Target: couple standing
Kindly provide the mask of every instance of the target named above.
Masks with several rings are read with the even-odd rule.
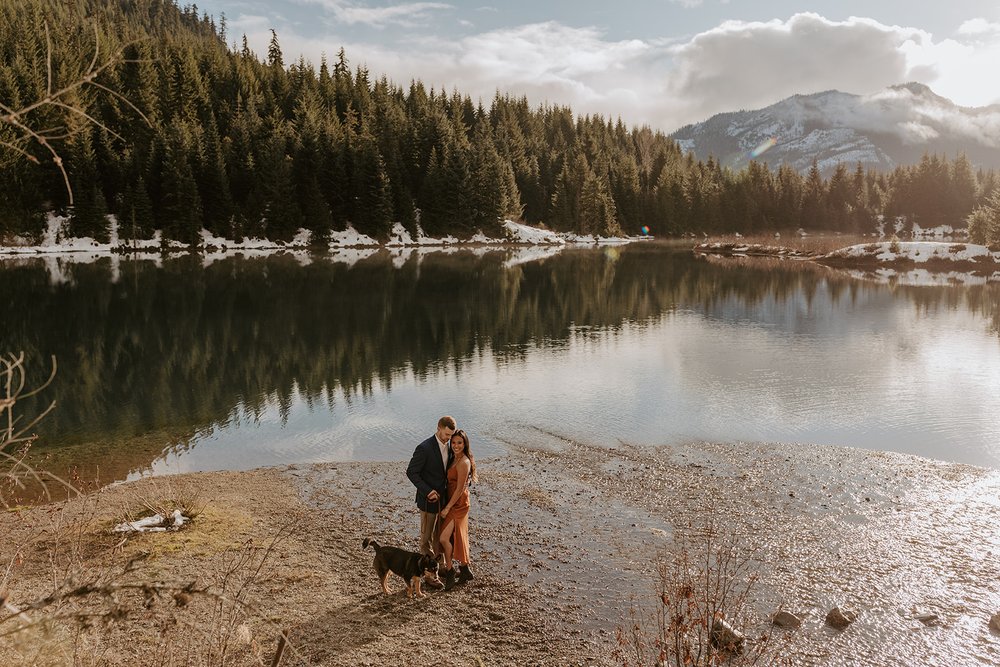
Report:
[[[407,476],[416,488],[416,502],[421,514],[420,553],[444,559],[445,590],[451,589],[455,584],[474,579],[469,564],[468,516],[469,512],[469,485],[478,478],[468,436],[463,430],[458,430],[454,418],[445,415],[439,419],[435,434],[417,446],[406,470]],[[432,588],[442,588],[440,581],[425,581]]]

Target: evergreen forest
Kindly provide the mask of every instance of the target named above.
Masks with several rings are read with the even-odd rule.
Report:
[[[353,64],[343,49],[317,66],[300,58],[287,63],[275,32],[266,54],[253,53],[244,37],[228,35],[226,22],[170,0],[2,0],[0,8],[0,103],[18,110],[87,72],[90,62],[122,49],[122,58],[69,100],[68,108],[48,105],[28,115],[32,126],[50,131],[72,184],[72,207],[62,175],[43,146],[25,140],[9,125],[0,124],[0,200],[0,239],[16,235],[39,238],[49,210],[69,215],[71,235],[108,240],[108,213],[118,216],[120,238],[148,239],[159,229],[164,238],[197,245],[201,228],[234,241],[249,237],[289,240],[303,227],[320,240],[348,226],[383,241],[397,221],[414,234],[467,238],[479,231],[499,237],[499,220],[511,218],[561,231],[603,235],[752,233],[791,229],[871,233],[880,215],[925,227],[960,225],[1000,190],[996,172],[976,169],[964,156],[926,155],[920,163],[882,173],[843,163],[826,175],[815,165],[804,175],[785,165],[772,169],[758,161],[735,173],[712,158],[696,160],[661,131],[595,115],[576,115],[571,108],[504,94],[485,101],[416,81],[401,85]]]

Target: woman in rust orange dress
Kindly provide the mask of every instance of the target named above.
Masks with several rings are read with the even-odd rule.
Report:
[[[454,458],[447,472],[447,492],[448,502],[440,513],[441,524],[440,539],[441,549],[445,559],[445,589],[449,590],[456,582],[456,563],[458,566],[457,582],[462,582],[474,579],[469,564],[469,550],[468,517],[470,505],[469,498],[469,483],[477,480],[476,466],[471,452],[469,438],[464,430],[458,430],[452,436],[450,442]]]

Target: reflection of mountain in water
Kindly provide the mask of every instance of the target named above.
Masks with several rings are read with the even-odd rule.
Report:
[[[758,262],[734,266],[693,259],[687,251],[644,244],[609,250],[569,250],[540,262],[514,263],[501,252],[478,257],[469,252],[415,256],[398,263],[384,253],[346,263],[322,260],[303,266],[293,258],[224,259],[205,265],[194,256],[154,263],[121,261],[113,277],[110,261],[66,267],[66,282],[51,285],[44,264],[0,265],[0,291],[9,309],[0,337],[0,350],[25,351],[39,377],[51,353],[59,359],[59,377],[42,398],[59,404],[41,426],[42,447],[81,445],[81,457],[101,460],[106,452],[128,450],[124,470],[144,467],[168,444],[182,442],[194,432],[228,420],[237,410],[253,412],[273,400],[287,407],[295,395],[331,400],[337,388],[352,394],[371,392],[374,383],[387,390],[401,369],[410,369],[418,377],[443,363],[456,363],[487,348],[500,359],[519,355],[527,346],[566,339],[575,327],[617,328],[625,321],[645,323],[680,308],[719,318],[757,320],[795,331],[820,312],[835,319],[836,309],[811,307],[815,299],[865,301],[875,315],[900,294],[924,308],[969,306],[990,316],[999,331],[1000,293],[995,286],[964,288],[893,288],[861,282],[826,269],[787,262]]]

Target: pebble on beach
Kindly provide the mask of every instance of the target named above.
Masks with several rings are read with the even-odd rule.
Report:
[[[773,624],[786,629],[794,629],[800,627],[802,621],[799,617],[792,613],[783,610],[777,612],[772,616],[771,621]]]
[[[856,620],[858,613],[852,610],[842,608],[838,606],[831,609],[826,616],[826,623],[831,626],[837,629],[843,629],[847,627]]]

